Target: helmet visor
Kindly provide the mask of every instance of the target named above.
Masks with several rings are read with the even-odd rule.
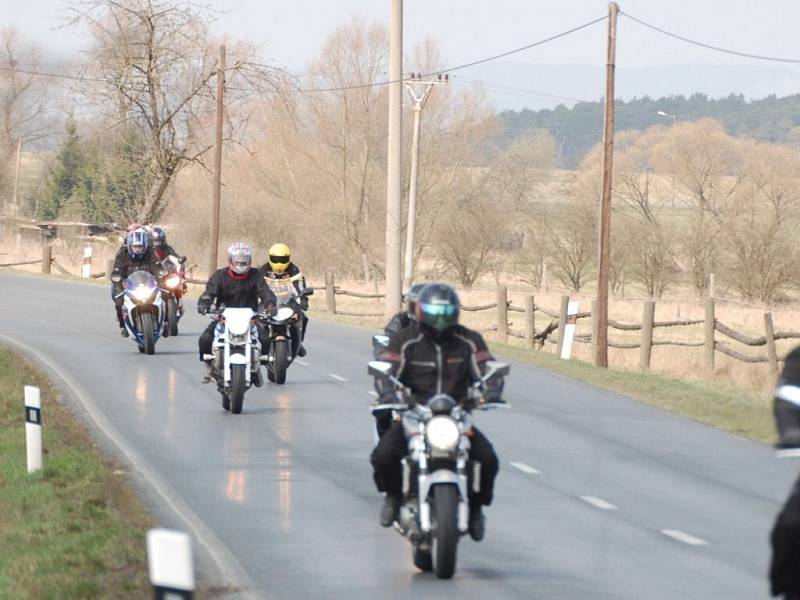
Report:
[[[240,275],[245,273],[249,270],[250,266],[250,260],[236,259],[231,261],[231,268],[235,273]]]
[[[269,262],[273,263],[282,264],[288,264],[290,259],[289,256],[281,256],[269,255]]]
[[[438,331],[442,331],[456,324],[458,320],[459,311],[457,306],[453,304],[439,304],[423,303],[418,305],[418,312],[423,323]]]
[[[130,246],[130,252],[135,255],[142,254],[144,251],[144,246],[139,244],[135,244]]]

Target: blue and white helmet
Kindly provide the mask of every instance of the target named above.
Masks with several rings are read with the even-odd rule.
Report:
[[[149,234],[144,228],[140,228],[128,233],[126,240],[126,245],[127,251],[130,257],[135,260],[143,258],[147,251],[149,244]]]

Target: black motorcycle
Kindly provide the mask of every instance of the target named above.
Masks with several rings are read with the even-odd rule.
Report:
[[[369,364],[369,375],[390,380],[396,387],[399,402],[392,404],[378,404],[373,406],[373,412],[392,409],[401,420],[408,443],[408,455],[402,460],[403,500],[395,529],[412,543],[413,563],[421,570],[434,572],[437,577],[447,579],[452,577],[456,568],[457,545],[460,537],[468,532],[468,486],[472,485],[474,491],[480,491],[479,463],[469,460],[470,441],[467,434],[472,428],[472,411],[510,406],[505,403],[482,403],[482,391],[489,378],[506,376],[510,369],[508,364],[495,361],[487,361],[487,372],[470,390],[467,399],[460,404],[447,394],[436,394],[425,404],[418,403],[408,389],[392,375],[392,363],[372,360]]]
[[[287,299],[278,307],[276,315],[267,317],[264,321],[266,327],[269,346],[267,369],[268,379],[273,382],[279,384],[285,383],[287,369],[297,356],[302,340],[302,330],[305,313],[301,306],[301,300],[313,294],[313,289],[305,289],[300,294]]]

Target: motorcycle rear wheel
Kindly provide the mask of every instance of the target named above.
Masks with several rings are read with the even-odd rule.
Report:
[[[246,381],[245,365],[235,364],[230,366],[231,370],[230,390],[227,395],[230,400],[230,406],[232,414],[239,414],[242,412]]]
[[[168,330],[169,335],[176,336],[178,335],[177,301],[173,296],[167,299],[167,326],[165,329],[165,335]]]
[[[433,506],[435,518],[435,524],[431,533],[432,545],[431,550],[433,570],[438,579],[451,579],[456,569],[457,546],[459,537],[457,518],[459,497],[454,485],[434,485],[433,490]]]
[[[151,314],[146,312],[139,315],[139,320],[141,329],[140,330],[142,334],[144,342],[143,347],[146,354],[150,355],[154,354],[154,348],[155,344],[153,323]]]

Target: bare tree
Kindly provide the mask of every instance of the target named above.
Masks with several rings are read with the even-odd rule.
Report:
[[[153,221],[163,211],[167,191],[175,175],[188,164],[196,163],[204,166],[204,158],[212,146],[209,133],[214,106],[214,90],[211,84],[216,74],[217,52],[207,26],[213,16],[206,10],[178,0],[88,0],[73,4],[73,25],[86,25],[94,41],[89,69],[94,85],[86,91],[88,98],[105,117],[107,130],[122,126],[137,128],[146,142],[147,192],[137,203],[137,218],[143,221]],[[226,77],[230,89],[236,90],[238,85],[248,85],[242,92],[248,94],[254,69],[247,67],[251,49],[245,46],[231,47]],[[229,131],[238,131],[240,123],[234,123],[235,116],[229,115]]]

